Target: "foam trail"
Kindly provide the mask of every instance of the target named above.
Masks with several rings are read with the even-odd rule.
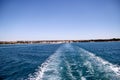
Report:
[[[72,71],[70,67],[70,65],[68,61],[67,61],[65,56],[63,56],[64,58],[64,62],[66,66],[68,74],[70,78],[70,79],[75,80],[76,80],[72,73],[71,74]],[[72,44],[65,44],[64,47],[65,51],[64,49],[65,53],[67,51],[73,51],[74,50],[72,46],[70,45]]]
[[[67,67],[68,73],[70,77],[72,80],[76,80],[76,79],[71,72],[72,72],[72,71],[68,62],[66,60],[65,62]]]
[[[86,80],[86,78],[82,76],[81,79],[82,80]]]
[[[61,53],[60,55],[61,49],[61,47],[52,55],[41,65],[37,71],[37,72],[34,73],[34,75],[30,75],[28,79],[26,80],[61,80],[60,73],[59,72],[60,68],[59,64],[61,63],[60,57]]]
[[[100,71],[104,71],[107,78],[109,78],[111,80],[120,80],[120,67],[116,65],[114,65],[111,63],[103,59],[88,51],[84,49],[80,48],[79,47],[80,55],[85,59],[86,59],[85,63],[83,64],[90,64],[89,68],[92,64],[92,67],[90,68],[94,67],[94,69],[96,65],[96,68]]]
[[[97,79],[102,80],[120,80],[120,67],[109,62],[97,56],[93,53],[90,52],[86,50],[76,46],[72,46],[71,44],[65,44],[62,46],[52,55],[41,65],[33,75],[30,75],[28,79],[26,80],[67,80],[68,77],[71,80],[89,80],[89,78]],[[75,72],[76,74],[76,75],[74,74]]]
[[[77,53],[75,51],[74,45],[73,47],[71,44],[65,44],[64,47],[64,53],[63,51],[64,55],[63,53],[64,60],[63,60],[66,66],[66,70],[68,70],[66,72],[68,73],[63,75],[68,75],[69,77],[69,79],[67,80],[86,80],[86,78],[82,76],[82,72],[78,70],[77,71],[74,67],[73,69],[72,66],[76,66],[76,69],[78,67],[77,60],[76,62],[75,56],[77,56]],[[75,73],[78,74],[76,77]],[[66,80],[68,79],[64,79],[62,80]],[[79,74],[79,78],[78,76]],[[74,57],[73,58],[73,56],[74,56]]]

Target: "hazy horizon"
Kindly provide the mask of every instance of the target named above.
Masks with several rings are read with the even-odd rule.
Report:
[[[95,39],[103,39],[120,38],[120,1],[118,0],[0,0],[0,41],[7,41],[26,40],[76,40]]]
[[[91,40],[104,39],[120,39],[119,37],[114,37],[116,38],[96,38],[84,39],[32,39],[34,40],[30,39],[22,39],[10,40],[0,40],[1,41],[36,41],[49,40]]]

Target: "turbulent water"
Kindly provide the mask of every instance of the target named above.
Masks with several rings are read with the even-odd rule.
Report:
[[[120,42],[95,42],[93,43],[77,43],[57,44],[30,44],[8,45],[0,45],[0,80],[120,80]]]

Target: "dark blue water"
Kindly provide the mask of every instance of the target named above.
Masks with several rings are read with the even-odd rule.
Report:
[[[6,45],[0,45],[0,80],[120,80],[120,42],[95,42],[93,43],[77,43],[57,44],[24,44]]]

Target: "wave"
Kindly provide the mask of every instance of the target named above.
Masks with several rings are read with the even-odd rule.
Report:
[[[82,76],[81,79],[82,80],[86,80],[86,78]]]
[[[111,80],[120,80],[120,67],[117,65],[115,65],[95,55],[95,54],[88,51],[84,49],[80,48],[79,47],[79,51],[81,58],[84,58],[84,65],[88,66],[90,70],[88,70],[92,73],[94,73],[94,71],[98,71],[97,70],[105,75],[105,77],[106,77]]]
[[[100,57],[96,56],[95,54],[88,51],[84,49],[77,46],[73,46],[72,44],[64,44],[58,48],[55,53],[54,53],[42,64],[41,64],[34,74],[30,74],[27,80],[70,80],[89,80],[89,77],[92,80],[100,79],[107,80],[120,80],[120,67],[109,62],[105,60]]]
[[[60,55],[61,50],[61,46],[57,51],[48,58],[36,71],[33,75],[30,74],[28,79],[25,80],[61,80],[60,74],[59,71],[61,68],[59,65],[61,62],[60,58],[61,54]]]

